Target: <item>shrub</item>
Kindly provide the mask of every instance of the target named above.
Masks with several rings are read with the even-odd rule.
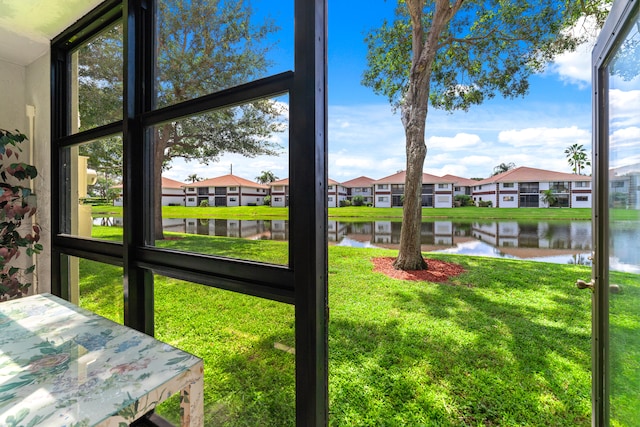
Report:
[[[472,199],[469,195],[463,194],[459,194],[454,197],[454,201],[459,202],[460,207],[461,206],[474,206],[474,203]]]
[[[492,201],[488,200],[490,201],[479,201],[478,204],[479,207],[492,207]]]
[[[263,198],[263,204],[266,206],[270,206],[271,204],[271,197],[272,196],[268,195]]]
[[[346,199],[339,201],[339,206],[342,207],[347,207],[351,206],[351,201],[347,199]]]
[[[355,206],[363,206],[364,202],[364,197],[360,195],[357,195],[352,198],[352,205]]]
[[[209,207],[210,205],[209,206],[209,201],[207,200],[202,200],[199,205],[201,207]]]

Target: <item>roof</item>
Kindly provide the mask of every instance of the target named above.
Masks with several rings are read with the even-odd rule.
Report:
[[[343,186],[351,188],[356,187],[369,187],[373,185],[374,179],[364,176],[360,176],[360,177],[349,180],[342,183]]]
[[[372,182],[375,184],[404,184],[406,176],[406,171],[401,171],[397,173],[380,179]],[[423,173],[422,182],[424,184],[447,183],[453,183],[453,180],[425,173]]]
[[[450,180],[455,184],[453,185],[462,186],[475,186],[478,181],[449,174],[442,176],[442,178],[449,180]]]
[[[580,175],[568,173],[558,172],[541,169],[532,168],[522,166],[477,182],[473,185],[480,185],[501,182],[540,182],[563,181],[591,181],[591,176]]]
[[[185,183],[171,179],[164,177],[162,177],[162,188],[171,188],[180,189],[185,186]]]
[[[226,175],[197,182],[187,184],[183,184],[184,187],[222,187],[237,186],[268,189],[268,186],[245,179],[231,174]]]
[[[343,184],[330,178],[329,177],[327,185],[331,185],[342,186]]]
[[[289,184],[289,178],[283,178],[285,179],[281,179],[273,181],[267,184],[268,186],[272,186],[281,185],[288,186]]]

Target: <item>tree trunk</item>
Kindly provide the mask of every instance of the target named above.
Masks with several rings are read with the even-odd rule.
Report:
[[[407,165],[405,182],[403,216],[398,257],[394,263],[394,268],[402,270],[421,270],[429,268],[422,255],[420,242],[422,177],[427,150],[425,142],[425,131],[430,91],[430,80],[433,62],[437,54],[439,37],[453,15],[461,6],[463,0],[457,0],[452,8],[447,0],[438,0],[429,31],[426,35],[422,26],[422,16],[423,0],[407,0],[406,4],[411,17],[412,29],[412,65],[409,76],[409,83],[401,108],[402,122],[405,130],[406,144],[406,157]]]
[[[155,132],[153,167],[153,202],[154,234],[152,240],[164,240],[162,218],[162,177],[164,154],[166,144],[163,139],[167,137],[167,126],[165,126],[163,130],[163,134],[162,136]]]
[[[394,264],[394,268],[402,270],[423,270],[429,268],[421,253],[420,235],[422,212],[421,196],[422,190],[422,170],[427,149],[423,139],[418,133],[406,130],[407,144],[407,166],[404,191],[403,220],[401,229],[399,255]]]

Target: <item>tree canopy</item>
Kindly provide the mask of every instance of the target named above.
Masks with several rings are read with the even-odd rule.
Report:
[[[159,108],[194,99],[262,77],[270,65],[266,55],[272,47],[267,37],[279,29],[266,17],[257,25],[249,1],[235,1],[215,0],[205,2],[189,0],[164,0],[157,2],[158,15],[155,78],[155,106]],[[171,167],[171,162],[175,157],[206,164],[217,161],[223,153],[235,153],[250,157],[264,154],[277,155],[281,147],[270,138],[274,133],[284,131],[282,106],[273,100],[261,99],[223,109],[208,111],[155,126],[151,132],[154,148],[155,206],[160,211],[162,171]],[[81,48],[79,59],[79,99],[82,130],[122,119],[122,31],[119,23]],[[103,167],[110,159],[104,156],[101,148],[90,145],[81,150]],[[156,238],[162,238],[161,214],[157,214]]]

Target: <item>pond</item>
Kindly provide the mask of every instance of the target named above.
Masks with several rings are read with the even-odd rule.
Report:
[[[590,257],[592,249],[592,230],[590,221],[540,221],[536,222],[498,221],[459,222],[440,220],[421,223],[421,236],[422,251],[507,258],[566,264],[590,265]],[[289,237],[289,225],[287,220],[239,220],[217,219],[163,219],[164,229],[171,232],[241,238],[253,240],[261,239],[287,241]],[[342,222],[329,220],[328,225],[328,239],[330,244],[368,248],[380,248],[399,249],[401,222],[387,221]],[[94,225],[121,225],[121,218],[94,218]],[[620,259],[619,264],[635,263],[635,259]]]

